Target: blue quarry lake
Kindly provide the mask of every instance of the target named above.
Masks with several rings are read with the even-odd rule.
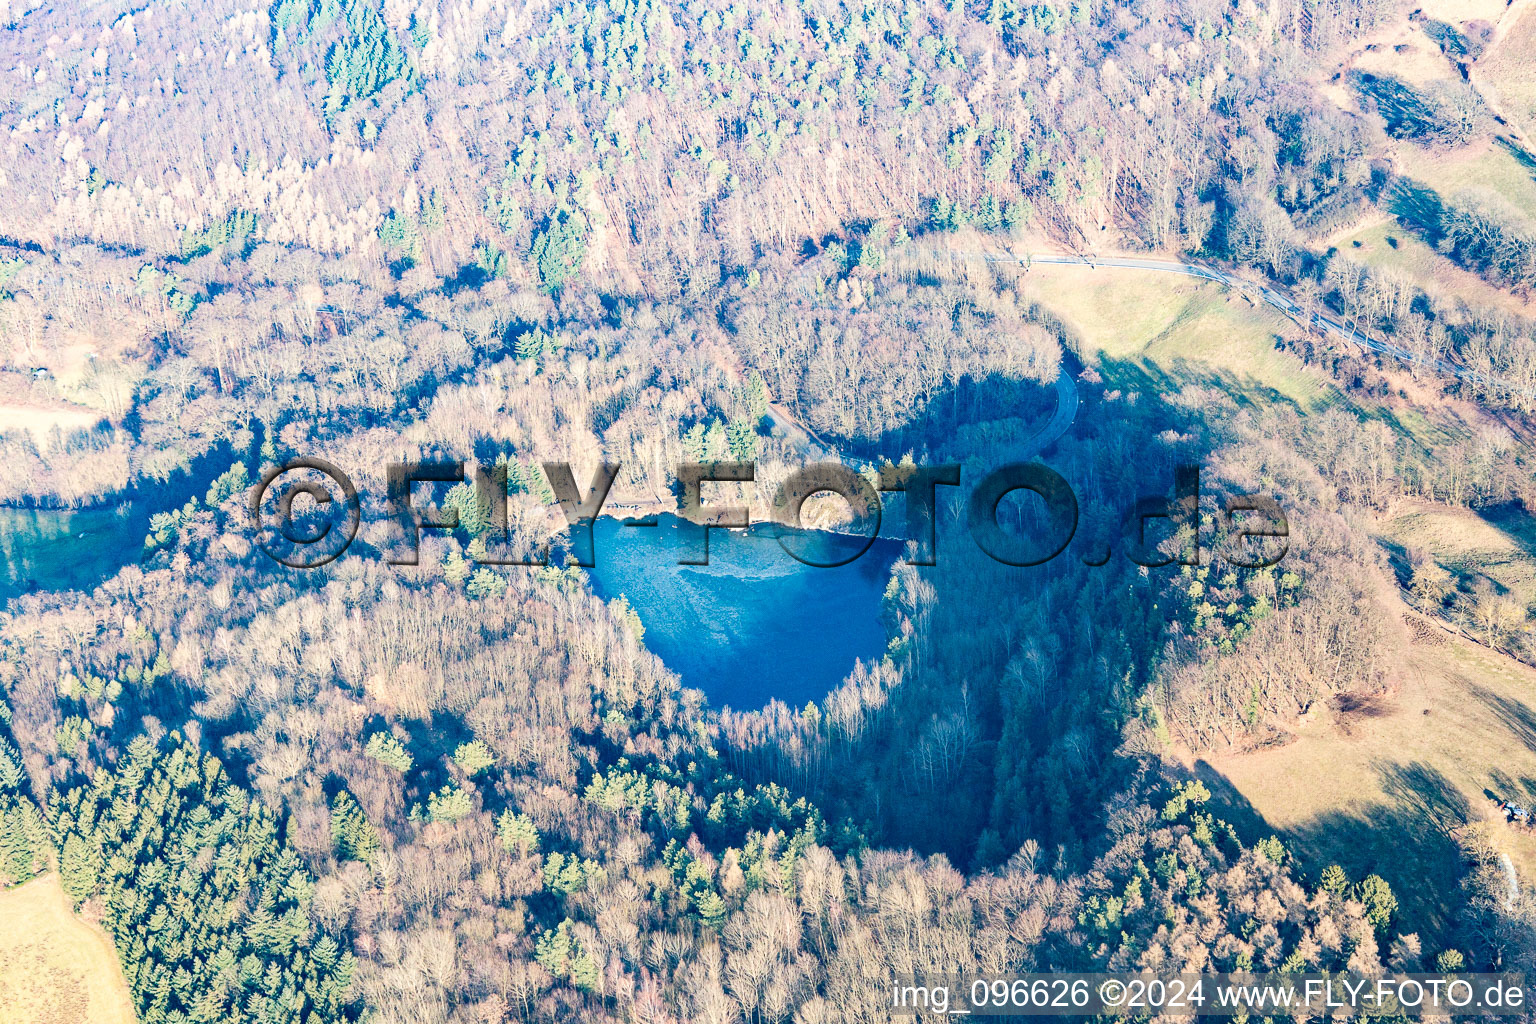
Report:
[[[873,659],[886,648],[887,636],[881,617],[881,598],[902,545],[878,538],[861,557],[835,569],[804,565],[783,549],[773,524],[759,524],[746,531],[710,530],[709,566],[678,565],[679,556],[699,549],[689,540],[695,529],[665,514],[654,527],[627,526],[608,516],[595,523],[595,566],[589,570],[595,592],[608,601],[624,595],[645,626],[644,643],[688,686],[702,690],[713,705],[753,711],[776,698],[795,708],[819,701],[851,671],[856,659]],[[816,561],[832,561],[858,550],[847,537],[807,532],[791,542]]]

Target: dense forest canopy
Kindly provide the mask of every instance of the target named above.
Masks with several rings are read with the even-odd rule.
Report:
[[[1508,594],[1459,586],[1429,552],[1385,550],[1371,518],[1398,498],[1472,509],[1533,505],[1526,416],[1536,410],[1536,326],[1514,305],[1481,303],[1355,258],[1326,240],[1385,209],[1444,266],[1513,303],[1536,283],[1536,227],[1529,212],[1477,186],[1441,194],[1395,157],[1514,142],[1471,80],[1433,86],[1338,69],[1351,44],[1410,16],[1392,0],[1085,0],[514,3],[350,0],[60,5],[1,0],[0,501],[13,508],[77,508],[173,497],[97,588],[18,595],[0,615],[0,885],[56,870],[69,899],[111,934],[141,1021],[408,1021],[847,1022],[885,1019],[891,982],[922,971],[1523,969],[1536,962],[1530,893],[1507,898],[1497,847],[1469,831],[1452,913],[1421,936],[1380,874],[1315,864],[1238,818],[1176,752],[1261,748],[1338,695],[1389,692],[1405,633],[1394,600],[1474,633],[1491,651],[1536,663],[1525,607]],[[619,464],[612,500],[634,510],[674,510],[678,464],[753,461],[757,478],[740,490],[761,517],[790,471],[831,453],[873,480],[884,463],[960,465],[968,482],[1022,455],[1041,456],[1074,487],[1082,517],[1068,554],[1038,567],[1003,566],[961,539],[959,503],[941,505],[938,565],[893,565],[881,607],[889,645],[807,707],[715,708],[646,649],[644,620],[625,601],[602,601],[579,566],[500,566],[487,557],[493,513],[467,483],[433,492],[460,524],[423,542],[419,565],[389,566],[386,463],[462,459],[497,469],[515,555],[534,553],[563,521],[543,463]],[[1043,252],[1219,266],[1238,300],[1295,302],[1271,344],[1338,396],[1308,409],[1211,373],[1158,379],[1145,362],[1105,354],[1030,289],[1028,255]],[[357,546],[322,570],[284,570],[253,543],[248,506],[255,481],[290,458],[318,455],[348,468],[363,495]],[[1280,501],[1291,528],[1284,561],[1250,570],[1215,556],[1234,538],[1224,502],[1242,494]],[[1122,557],[1122,511],[1201,465],[1201,502],[1154,537],[1155,569]],[[1043,452],[1030,449],[1066,390],[1083,404]],[[1462,435],[1413,429],[1437,406],[1473,425]],[[1036,530],[1039,510],[1024,500],[1000,506],[1007,529]],[[1485,44],[1447,24],[1446,51]]]

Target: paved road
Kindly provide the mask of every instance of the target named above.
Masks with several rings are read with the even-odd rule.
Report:
[[[1076,384],[1064,361],[1055,381],[1056,407],[1050,420],[1031,438],[1024,444],[1020,459],[1028,460],[1037,456],[1067,433],[1075,421],[1081,402]]]

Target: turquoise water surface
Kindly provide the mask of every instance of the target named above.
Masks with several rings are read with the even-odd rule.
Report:
[[[28,590],[88,590],[115,573],[126,562],[139,559],[150,518],[130,502],[111,507],[76,510],[0,508],[0,604]]]
[[[181,507],[187,500],[205,495],[210,478],[229,464],[233,453],[224,445],[195,460],[188,469],[173,473],[167,481],[116,494],[100,506],[84,509],[44,509],[0,507],[0,607],[18,595],[32,591],[91,590],[129,564],[139,563],[145,553],[144,545],[153,514]]]

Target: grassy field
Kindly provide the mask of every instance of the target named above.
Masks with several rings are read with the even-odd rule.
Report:
[[[1414,232],[1393,218],[1389,218],[1332,238],[1330,242],[1340,253],[1374,269],[1400,272],[1417,287],[1431,294],[1453,295],[1474,305],[1501,308],[1518,315],[1532,316],[1535,311],[1529,303],[1507,291],[1494,287],[1475,274],[1461,268],[1427,244]]]
[[[41,448],[46,447],[50,432],[56,427],[65,433],[95,427],[103,418],[100,412],[80,407],[0,405],[0,434],[24,430],[31,433],[36,444]]]
[[[1349,40],[1337,48],[1337,75],[1313,83],[1317,89],[1343,109],[1361,112],[1359,97],[1346,80],[1351,72],[1396,78],[1417,88],[1460,81],[1461,74],[1455,62],[1441,46],[1446,26],[1458,33],[1468,33],[1470,24],[1481,20],[1498,26],[1513,8],[1528,0],[1450,0],[1427,0],[1415,6],[1422,18],[1402,17]]]
[[[1391,76],[1419,87],[1437,81],[1449,81],[1457,76],[1457,72],[1435,42],[1414,26],[1402,22],[1388,29],[1361,40],[1362,50],[1353,55],[1349,66],[1359,71],[1380,76]]]
[[[1332,387],[1295,357],[1275,348],[1276,337],[1290,323],[1273,309],[1252,307],[1246,300],[1220,286],[1150,270],[1036,265],[1019,281],[1019,292],[1057,314],[1082,340],[1086,356],[1128,361],[1177,381],[1217,383],[1249,401],[1288,401],[1307,411],[1324,407],[1336,397]]]
[[[1248,754],[1210,754],[1195,763],[1230,819],[1250,838],[1279,834],[1313,880],[1331,863],[1342,864],[1355,880],[1377,872],[1390,882],[1401,903],[1400,928],[1419,932],[1434,952],[1447,945],[1464,865],[1455,839],[1459,829],[1476,820],[1503,821],[1494,797],[1536,804],[1536,670],[1428,625],[1431,638],[1412,645],[1408,629],[1393,643],[1395,693],[1381,700],[1313,709],[1289,744]],[[1018,281],[1019,292],[1055,313],[1080,337],[1089,362],[1148,367],[1151,372],[1197,383],[1220,378],[1228,391],[1254,402],[1288,402],[1310,414],[1335,405],[1387,420],[1395,429],[1425,445],[1444,445],[1476,428],[1476,412],[1439,400],[1421,405],[1413,395],[1380,406],[1349,400],[1321,375],[1274,346],[1275,335],[1286,326],[1277,313],[1251,305],[1217,286],[1150,271],[1037,265]],[[1388,548],[1425,547],[1451,569],[1480,573],[1536,603],[1536,521],[1522,515],[1479,514],[1407,501],[1381,520],[1380,538]],[[1446,285],[1444,259],[1388,220],[1358,230],[1339,245],[1364,261],[1394,265]],[[1495,832],[1523,879],[1536,878],[1536,830],[1498,824]],[[1470,275],[1449,285],[1491,290]]]
[[[99,929],[74,916],[60,887],[57,875],[48,875],[0,894],[0,1024],[133,1024],[132,1000],[110,939]]]
[[[1404,551],[1416,546],[1431,552],[1442,566],[1469,583],[1483,576],[1530,607],[1536,605],[1536,519],[1513,508],[1480,513],[1422,501],[1401,502],[1379,525],[1379,536],[1389,547]]]
[[[1492,98],[1515,129],[1528,136],[1536,127],[1536,19],[1528,7],[1511,17],[1511,25],[1503,27],[1498,43],[1476,63],[1478,82],[1486,89],[1491,89]]]
[[[1460,28],[1470,21],[1476,19],[1497,22],[1508,6],[1507,0],[1428,0],[1418,7],[1426,17],[1450,23]]]
[[[1375,872],[1388,880],[1401,904],[1400,928],[1419,931],[1429,950],[1443,947],[1462,869],[1454,837],[1457,828],[1476,820],[1503,821],[1493,797],[1529,804],[1536,801],[1536,671],[1467,641],[1435,631],[1440,642],[1409,644],[1405,635],[1394,697],[1349,711],[1317,709],[1300,725],[1295,742],[1257,753],[1211,756],[1197,765],[1233,821],[1253,834],[1277,833],[1314,879],[1327,864],[1339,863],[1356,879]],[[1536,875],[1536,830],[1501,824],[1494,831],[1524,880]]]
[[[1446,198],[1465,188],[1487,189],[1498,194],[1527,216],[1536,217],[1536,174],[1508,145],[1490,139],[1453,150],[1430,149],[1410,144],[1399,146],[1398,162],[1404,173]]]
[[[1447,633],[1439,644],[1410,645],[1405,630],[1392,698],[1348,709],[1317,708],[1302,725],[1294,743],[1257,753],[1212,755],[1197,765],[1234,821],[1251,837],[1279,834],[1314,879],[1329,863],[1340,863],[1355,879],[1377,872],[1391,883],[1402,905],[1401,927],[1421,932],[1430,947],[1444,946],[1463,868],[1455,831],[1476,819],[1502,819],[1491,796],[1536,804],[1536,671]],[[1018,282],[1019,292],[1056,313],[1081,339],[1089,361],[1145,366],[1176,381],[1225,379],[1224,387],[1253,401],[1289,402],[1308,413],[1339,403],[1364,416],[1381,415],[1406,435],[1441,444],[1471,428],[1448,408],[1427,417],[1412,401],[1367,408],[1345,398],[1322,376],[1273,346],[1275,334],[1285,326],[1276,313],[1254,307],[1217,286],[1150,271],[1036,266]],[[1426,546],[1449,567],[1479,572],[1536,602],[1536,522],[1525,516],[1478,515],[1423,503],[1405,503],[1383,521],[1382,539],[1389,547]],[[1398,254],[1433,273],[1438,254],[1413,249],[1390,221],[1359,232],[1366,255]],[[1498,834],[1523,878],[1536,878],[1536,831],[1499,825]]]

